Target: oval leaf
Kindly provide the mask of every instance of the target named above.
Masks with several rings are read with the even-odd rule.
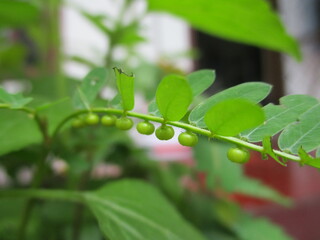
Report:
[[[134,76],[125,74],[121,69],[115,68],[114,68],[116,79],[117,86],[121,96],[123,110],[128,111],[133,109],[134,107]]]
[[[320,146],[319,135],[320,137],[320,104],[317,104],[302,115],[298,120],[287,127],[281,134],[278,141],[279,146],[281,150],[286,151],[297,154],[301,146],[307,153],[315,149]]]
[[[318,100],[311,96],[305,95],[289,95],[281,98],[280,101],[281,105],[277,105],[269,104],[263,108],[265,112],[267,120],[264,124],[256,128],[241,133],[241,136],[246,138],[249,142],[257,142],[262,141],[265,136],[272,136],[276,134],[282,130],[288,125],[293,122],[295,122],[298,117],[312,107],[318,103]]]
[[[257,103],[264,99],[271,91],[272,86],[268,84],[259,82],[250,82],[248,83],[244,83],[227,89],[214,95],[209,98],[204,102],[198,106],[190,113],[189,118],[190,123],[202,128],[206,128],[206,125],[204,121],[204,117],[206,112],[213,106],[219,102],[229,99],[246,99],[252,102]]]
[[[192,91],[188,83],[184,77],[176,75],[169,75],[162,79],[157,89],[156,94],[156,102],[160,112],[165,119],[172,121],[177,121],[183,118],[183,117],[187,112],[188,108],[191,103],[192,99]]]
[[[124,180],[112,183],[95,192],[86,193],[86,200],[87,204],[91,209],[98,221],[102,232],[111,240],[191,240],[205,240],[191,225],[187,223],[156,189],[149,185],[140,181],[134,180]]]
[[[214,70],[200,70],[192,73],[187,76],[187,80],[192,90],[193,96],[194,98],[202,93],[212,85],[215,79],[216,75]]]
[[[234,136],[238,134],[243,131],[258,125],[262,124],[265,119],[264,113],[261,107],[253,103],[246,100],[240,99],[231,99],[219,103],[215,105],[206,113],[205,118],[205,122],[209,130],[210,130],[215,134],[226,136]]]

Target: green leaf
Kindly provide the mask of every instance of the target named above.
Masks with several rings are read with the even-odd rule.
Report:
[[[255,104],[246,100],[242,99],[230,99],[221,102],[215,105],[206,113],[205,118],[205,122],[209,130],[214,134],[226,136],[234,136],[245,130],[259,125],[263,123],[265,116],[262,108]]]
[[[24,112],[15,111],[9,110],[0,110],[0,140],[1,144],[0,151],[0,155],[2,155],[10,152],[19,150],[32,144],[36,144],[41,142],[42,138],[41,134],[34,120]]]
[[[139,34],[140,26],[139,22],[134,22],[126,26],[122,26],[122,28],[120,28],[116,34],[117,35],[116,44],[120,45],[129,46],[133,46],[139,43],[144,42],[147,40],[142,36]]]
[[[220,189],[224,189],[225,191],[232,192],[235,188],[238,183],[243,178],[243,172],[241,166],[233,163],[227,159],[227,152],[231,145],[225,143],[217,142],[216,141],[210,142],[204,138],[200,138],[198,143],[194,148],[194,159],[196,159],[196,170],[206,173],[206,183],[208,188],[211,189],[217,188]]]
[[[116,79],[118,89],[121,96],[122,104],[122,106],[125,111],[129,111],[133,109],[134,107],[134,77],[135,76],[131,75],[130,76],[126,74],[121,70],[117,68],[114,68]]]
[[[160,83],[157,89],[156,94],[156,102],[160,112],[165,119],[171,121],[178,121],[183,118],[183,117],[187,112],[188,108],[191,103],[192,99],[192,91],[188,83],[184,77],[176,75],[169,75],[164,77]]]
[[[299,164],[303,165],[306,164],[310,166],[317,167],[315,168],[320,168],[320,159],[319,157],[315,158],[312,157],[301,147],[298,152],[300,159],[301,157],[301,163]]]
[[[0,3],[0,27],[13,27],[24,26],[33,22],[37,20],[39,16],[40,11],[33,5],[25,1],[2,0],[1,0]]]
[[[214,70],[200,70],[192,73],[187,76],[187,80],[192,90],[193,97],[195,97],[199,95],[212,85],[215,80],[216,75]]]
[[[109,103],[110,106],[114,108],[121,108],[122,106],[122,101],[121,96],[118,92],[118,94],[114,96],[114,97]]]
[[[161,114],[159,110],[155,99],[151,101],[148,107],[148,112],[152,115],[156,116],[161,117]]]
[[[297,154],[300,147],[302,147],[306,152],[310,152],[320,146],[320,138],[319,140],[320,132],[320,103],[311,108],[299,117],[297,121],[289,125],[281,134],[278,141],[278,144],[281,150],[295,154]]]
[[[234,191],[236,193],[240,193],[246,195],[252,196],[258,198],[269,200],[285,206],[289,206],[293,203],[292,202],[289,198],[283,195],[275,190],[264,184],[258,180],[250,178],[245,177],[236,183]]]
[[[156,189],[149,185],[140,181],[134,180],[124,180],[110,184],[95,192],[85,194],[87,204],[95,215],[102,231],[110,240],[174,240],[205,240],[191,225],[186,222]]]
[[[75,93],[73,97],[73,103],[75,107],[79,109],[88,108],[90,105],[96,98],[101,89],[105,84],[107,80],[107,70],[104,68],[95,68],[86,75],[80,86]]]
[[[106,25],[104,22],[106,15],[94,15],[84,11],[81,12],[84,17],[96,27],[100,30],[105,34],[106,34],[108,37],[111,32],[111,31]]]
[[[11,94],[7,92],[2,88],[0,88],[0,101],[11,106],[9,107],[14,109],[18,108],[21,108],[33,100],[33,99],[29,97],[28,98],[22,97],[24,96],[20,93],[16,94]]]
[[[299,59],[301,58],[301,54],[297,42],[290,36],[286,33],[285,29],[276,13],[272,10],[270,5],[267,1],[257,0],[217,0],[213,1],[201,0],[186,0],[182,1],[178,0],[148,0],[149,4],[149,9],[153,11],[162,11],[170,13],[182,18],[191,24],[195,28],[216,36],[236,41],[287,53]]]
[[[240,98],[241,99],[246,99],[253,102],[257,103],[264,99],[270,92],[272,86],[268,84],[259,82],[250,82],[248,83],[244,83],[230,88],[216,94],[212,96],[205,101],[199,105],[190,113],[189,118],[190,123],[202,128],[206,128],[206,123],[205,125],[204,118],[205,114],[211,107],[220,102],[224,100]]]
[[[265,113],[267,119],[264,124],[256,128],[241,133],[241,136],[245,138],[251,142],[258,142],[262,140],[266,136],[272,136],[276,134],[282,130],[291,123],[296,121],[298,117],[313,106],[317,104],[318,100],[311,96],[305,95],[288,95],[280,99],[280,105],[267,104],[264,108]]]
[[[243,217],[234,227],[234,229],[237,233],[240,238],[240,240],[258,240],[256,239],[263,240],[294,240],[289,236],[278,226],[270,222],[269,220],[261,218],[254,218],[250,217],[246,216],[248,217]]]
[[[277,162],[281,165],[283,166],[287,166],[286,164],[282,162],[279,158],[274,152],[272,147],[271,138],[272,137],[267,136],[263,138],[262,144],[264,149],[263,150],[263,155],[267,156],[265,155],[267,154]]]

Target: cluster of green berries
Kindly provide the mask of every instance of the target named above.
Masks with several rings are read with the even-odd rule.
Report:
[[[87,125],[96,125],[101,121],[102,125],[110,127],[111,126],[115,126],[121,130],[128,130],[132,128],[134,124],[131,118],[124,116],[118,118],[113,115],[104,115],[101,119],[97,114],[93,113],[89,113],[83,118],[77,118],[72,122],[72,126],[78,128]],[[137,124],[136,128],[139,133],[145,135],[150,135],[155,132],[156,137],[160,140],[168,140],[174,137],[174,129],[170,126],[163,124],[156,129],[154,125],[148,121],[144,121]],[[197,135],[191,132],[187,131],[180,134],[178,138],[179,143],[184,146],[188,146],[191,147],[196,145],[198,141]]]
[[[121,130],[128,130],[132,128],[134,124],[133,120],[125,116],[118,118],[116,116],[108,114],[109,115],[105,115],[100,119],[99,115],[93,113],[89,113],[83,118],[76,118],[72,123],[72,127],[81,127],[87,125],[97,125],[100,120],[102,125],[110,127],[111,126],[115,126]],[[153,124],[146,120],[137,124],[136,128],[139,133],[145,135],[150,135],[155,132],[156,137],[160,140],[168,140],[174,137],[174,129],[170,126],[163,124],[156,129]],[[233,147],[235,148],[230,148],[227,154],[228,159],[233,162],[242,164],[248,162],[250,158],[250,154],[248,150],[237,147]],[[188,131],[179,134],[178,140],[181,145],[190,147],[195,146],[198,142],[198,137],[195,133]]]

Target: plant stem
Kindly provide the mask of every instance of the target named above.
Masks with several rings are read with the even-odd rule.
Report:
[[[90,146],[86,149],[87,153],[86,160],[89,164],[89,168],[85,171],[83,173],[80,179],[77,190],[80,191],[86,189],[90,179],[91,173],[93,166],[93,152],[91,147]],[[80,231],[82,223],[83,218],[83,214],[84,208],[83,204],[80,203],[76,205],[74,213],[73,226],[72,239],[74,240],[78,240],[80,236]],[[88,139],[92,138],[92,132],[88,133],[90,134]]]
[[[36,122],[41,133],[43,138],[42,142],[43,148],[43,152],[40,157],[37,164],[37,168],[32,180],[31,186],[31,190],[32,189],[38,188],[42,184],[43,178],[45,175],[46,165],[45,167],[45,162],[50,151],[50,147],[51,139],[48,133],[47,124],[47,122],[34,112],[33,115]],[[33,208],[35,204],[35,199],[32,198],[27,201],[24,211],[23,211],[21,220],[18,233],[18,240],[22,240],[25,238],[25,234],[26,230]]]
[[[166,121],[163,118],[155,116],[133,112],[126,112],[127,116],[129,116],[141,119],[155,122],[162,123],[166,122],[166,124],[178,127],[183,129],[188,130],[201,135],[231,143],[262,153],[264,152],[264,147],[251,143],[245,141],[235,137],[228,137],[215,134],[208,130],[204,129],[185,123],[174,121]],[[79,115],[88,113],[88,110],[80,110],[75,112],[68,116],[60,122],[53,133],[52,140],[56,138],[59,132],[66,123]],[[124,111],[119,109],[107,108],[94,108],[90,110],[91,112],[111,114],[123,115]],[[298,156],[280,151],[274,150],[275,154],[280,157],[297,162],[301,162],[302,161],[299,156]]]

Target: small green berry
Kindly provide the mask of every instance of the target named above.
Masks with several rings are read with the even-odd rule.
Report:
[[[107,126],[114,126],[115,124],[117,119],[116,116],[112,115],[104,115],[101,119],[101,121],[102,125]]]
[[[195,134],[191,132],[184,132],[180,134],[178,138],[179,143],[184,146],[188,146],[190,147],[195,146],[198,142],[198,136]]]
[[[79,118],[75,118],[72,122],[71,125],[72,123],[72,127],[77,128],[83,127],[85,125],[85,121],[84,123],[83,119]]]
[[[167,140],[171,139],[174,135],[174,129],[170,126],[163,125],[157,128],[155,133],[156,137],[160,140]]]
[[[99,116],[97,114],[93,113],[89,113],[85,118],[85,122],[89,125],[95,125],[99,123]]]
[[[127,117],[121,117],[116,120],[116,127],[121,130],[128,130],[132,128],[134,124],[132,119],[131,119]]]
[[[136,127],[137,131],[141,134],[147,135],[151,135],[155,130],[155,128],[153,124],[147,121],[142,122],[138,123]]]
[[[233,162],[242,164],[248,162],[250,158],[250,154],[248,150],[240,148],[233,147],[235,148],[229,148],[227,155],[228,159]]]

